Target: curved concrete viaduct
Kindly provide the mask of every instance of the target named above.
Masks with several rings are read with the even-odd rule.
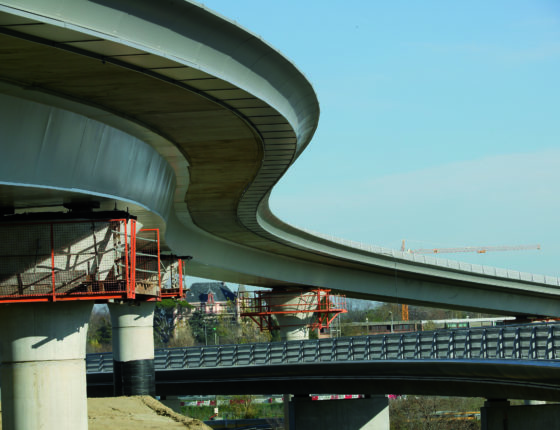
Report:
[[[160,3],[147,0],[0,0],[0,207],[4,213],[61,209],[68,203],[99,201],[101,209],[129,209],[145,226],[158,227],[164,232],[165,247],[175,254],[193,256],[187,271],[192,275],[262,286],[326,286],[355,297],[514,314],[560,316],[559,279],[429,259],[381,249],[366,249],[332,241],[288,226],[270,213],[267,200],[272,188],[311,140],[318,122],[319,106],[311,85],[294,65],[256,36],[199,5],[177,0]]]

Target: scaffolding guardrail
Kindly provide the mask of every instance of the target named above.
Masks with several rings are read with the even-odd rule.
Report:
[[[157,300],[161,297],[162,270],[160,256],[160,238],[158,229],[142,229],[137,232],[137,221],[125,212],[100,214],[91,213],[92,219],[72,219],[70,214],[51,214],[52,220],[28,216],[0,222],[0,303],[37,302],[80,300],[95,300],[128,299]],[[177,293],[168,292],[167,297],[177,297]],[[179,292],[183,292],[181,276]],[[116,218],[102,218],[114,214]]]
[[[150,295],[148,296],[159,297],[161,292],[161,274],[160,251],[160,244],[159,229],[140,229],[136,235],[135,246],[135,257],[134,264],[135,282],[133,286],[134,289],[133,294]]]
[[[127,297],[134,284],[134,274],[130,269],[134,254],[132,245],[135,239],[136,220],[129,218],[117,219],[63,220],[0,223],[0,303],[94,299],[98,300],[123,297]]]
[[[174,256],[169,256],[161,255],[162,278],[161,298],[173,298],[183,300],[186,294],[185,273],[185,259]]]

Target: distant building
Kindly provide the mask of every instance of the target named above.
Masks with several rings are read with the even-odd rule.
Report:
[[[208,282],[206,283],[193,283],[190,287],[186,295],[187,302],[193,306],[192,313],[196,310],[209,314],[230,314],[235,317],[239,315],[237,300],[237,296],[224,282]]]

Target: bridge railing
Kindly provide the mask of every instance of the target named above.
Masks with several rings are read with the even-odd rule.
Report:
[[[508,360],[555,360],[560,357],[560,324],[536,324],[515,326],[444,330],[408,333],[283,342],[159,349],[155,351],[155,370],[171,370],[176,369],[307,363],[350,361],[389,360],[451,360],[455,359]],[[102,353],[87,355],[86,364],[88,372],[112,372],[112,353]]]
[[[321,233],[301,227],[293,226],[293,227],[319,239],[323,239],[337,244],[364,252],[376,254],[393,259],[394,260],[399,259],[446,268],[501,278],[537,283],[555,286],[560,286],[560,278],[556,277],[493,267],[452,260],[421,254],[405,251],[401,251],[363,243],[336,237],[336,236]]]

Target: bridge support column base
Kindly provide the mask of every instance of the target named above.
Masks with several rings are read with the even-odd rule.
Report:
[[[123,303],[109,303],[112,325],[114,380],[114,396],[155,395],[154,343],[153,336],[153,319],[155,306],[155,302],[142,302],[138,303],[127,302]]]
[[[534,430],[557,428],[560,418],[560,404],[523,405],[515,406],[511,406],[509,402],[505,400],[487,400],[481,410],[481,430],[500,430],[504,429],[511,430],[536,429]]]
[[[2,428],[6,430],[16,430],[41,429],[50,430],[67,429],[88,430],[85,355],[87,330],[93,304],[92,302],[58,302],[52,303],[9,304],[0,306],[0,325],[2,332],[0,339],[2,362],[0,373],[1,382]]]
[[[384,396],[373,396],[361,399],[312,401],[310,396],[295,396],[290,400],[289,411],[289,430],[301,430],[315,428],[319,428],[323,430],[336,430],[340,429],[357,430],[389,430],[389,415],[388,398]]]

